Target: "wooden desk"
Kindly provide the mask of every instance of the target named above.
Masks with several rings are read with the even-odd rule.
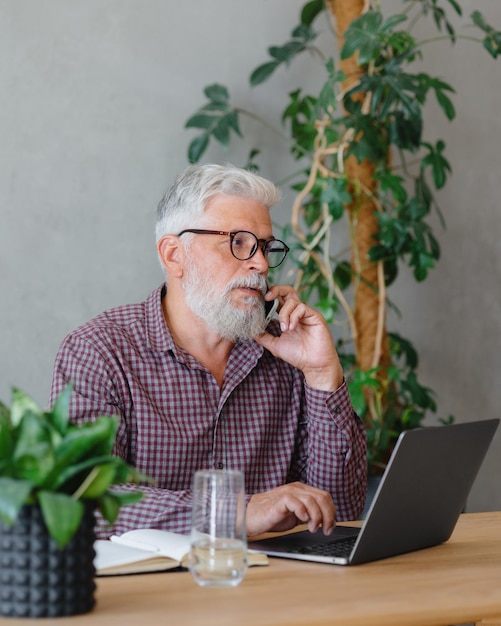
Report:
[[[54,626],[117,626],[141,625],[198,626],[421,626],[472,623],[501,625],[501,621],[491,619],[501,616],[501,512],[462,515],[450,541],[437,547],[364,565],[345,567],[272,559],[269,566],[250,569],[241,585],[233,589],[206,589],[197,587],[188,572],[170,572],[98,579],[97,605],[93,612],[86,615],[40,622]],[[14,626],[33,626],[33,620],[2,618],[0,624]]]

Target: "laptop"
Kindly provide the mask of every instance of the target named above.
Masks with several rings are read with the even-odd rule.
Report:
[[[499,423],[499,418],[481,421],[413,429],[400,434],[362,527],[337,526],[329,537],[324,536],[321,530],[311,534],[308,530],[249,542],[249,550],[279,557],[339,565],[356,565],[438,545],[448,540],[466,503],[467,498]]]

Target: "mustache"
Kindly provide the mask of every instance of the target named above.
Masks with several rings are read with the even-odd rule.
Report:
[[[264,297],[268,290],[268,285],[266,281],[265,277],[260,274],[253,274],[244,278],[236,279],[230,282],[227,286],[225,290],[225,294],[229,293],[232,289],[239,288],[244,288],[255,289],[261,292],[261,295]]]

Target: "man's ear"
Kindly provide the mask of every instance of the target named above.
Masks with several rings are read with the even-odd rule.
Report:
[[[169,234],[163,236],[157,243],[157,250],[163,266],[170,276],[179,278],[182,277],[183,273],[185,254],[184,247],[181,240],[178,236]]]

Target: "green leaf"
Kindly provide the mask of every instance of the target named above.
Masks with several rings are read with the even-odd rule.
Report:
[[[260,169],[258,163],[254,159],[260,154],[260,150],[256,149],[251,149],[249,152],[246,163],[243,165],[243,169],[246,169],[253,172],[258,173]]]
[[[420,175],[416,178],[415,183],[415,198],[418,203],[424,207],[428,213],[433,201],[433,197],[425,177],[423,168],[421,168]]]
[[[496,30],[487,24],[482,14],[478,11],[475,11],[470,15],[475,25],[479,27],[486,35],[483,41],[483,46],[494,59],[501,53],[501,32]]]
[[[422,120],[420,116],[414,116],[412,122],[402,111],[396,111],[393,116],[389,126],[389,135],[390,141],[400,148],[408,150],[412,152],[416,151],[419,147],[421,142],[422,126]]]
[[[400,176],[395,175],[385,168],[384,170],[377,171],[375,176],[379,183],[382,192],[390,191],[397,202],[401,204],[405,204],[407,197],[407,192],[404,186],[404,179]]]
[[[212,130],[212,134],[217,141],[224,147],[227,148],[229,144],[230,138],[230,128],[228,120],[224,117],[222,117]]]
[[[94,465],[89,473],[77,490],[72,496],[76,499],[95,499],[103,495],[114,482],[117,465],[114,461],[98,465]]]
[[[229,94],[228,89],[224,86],[216,83],[206,87],[204,90],[204,93],[208,99],[215,103],[226,104],[229,100]]]
[[[78,463],[67,464],[62,466],[62,469],[58,471],[58,468],[48,477],[43,486],[46,490],[59,491],[69,494],[72,494],[77,491],[88,475],[93,470],[94,466],[109,462],[116,458],[111,455],[105,455],[101,456],[94,456],[85,459]]]
[[[291,47],[291,45],[298,50],[297,43],[301,43],[303,50],[306,44],[312,41],[316,38],[316,34],[308,25],[301,23],[293,29],[292,33],[293,41],[288,42],[284,47]],[[299,40],[299,42],[296,41]]]
[[[118,516],[120,508],[120,503],[118,499],[113,492],[107,492],[101,496],[98,500],[98,507],[104,519],[110,523],[108,524],[113,524]]]
[[[322,181],[322,188],[320,196],[321,202],[327,204],[329,208],[329,212],[336,220],[341,218],[344,213],[344,206],[351,201],[351,195],[347,192],[345,179],[339,179],[329,178]]]
[[[455,108],[451,100],[440,90],[435,90],[436,97],[439,104],[441,108],[446,116],[448,120],[453,120],[455,117]]]
[[[83,503],[65,494],[45,491],[39,491],[38,498],[44,520],[50,535],[61,550],[68,543],[75,533],[80,525],[84,511],[84,507]]]
[[[51,477],[52,482],[47,481],[47,488],[71,493],[78,492],[82,484],[95,467],[110,463],[115,467],[113,479],[111,484],[149,482],[154,482],[153,479],[140,472],[135,468],[129,465],[122,459],[113,455],[106,455],[99,457],[93,456],[84,460],[81,462],[66,466],[56,475]]]
[[[429,269],[433,269],[435,265],[433,257],[429,254],[425,252],[420,249],[417,249],[412,253],[410,262],[410,266],[414,268],[413,270],[413,274],[416,281],[420,282],[426,279]]]
[[[345,290],[350,286],[353,273],[352,272],[351,265],[344,261],[343,262],[337,263],[334,270],[333,276],[336,283],[340,289]]]
[[[442,153],[445,148],[445,144],[443,141],[439,140],[434,148],[430,143],[423,142],[423,146],[429,149],[429,154],[422,159],[421,164],[421,168],[422,172],[426,167],[431,167],[433,180],[437,189],[442,188],[446,182],[447,173],[452,171],[449,163]]]
[[[317,302],[316,307],[323,316],[328,323],[332,323],[334,321],[338,308],[332,300],[333,299],[323,300]]]
[[[430,389],[420,384],[414,371],[411,371],[402,383],[404,390],[410,393],[412,403],[422,408],[428,408],[434,410],[436,406]]]
[[[280,63],[288,62],[293,55],[301,45],[298,41],[293,47],[292,43],[287,46],[273,46],[268,49],[268,51],[271,57]]]
[[[42,420],[40,415],[37,415],[31,412],[25,412],[19,423],[13,457],[14,461],[26,455],[42,459],[50,448],[51,440],[49,430]]]
[[[5,420],[9,424],[11,420],[10,415],[10,410],[1,400],[0,403],[0,419]]]
[[[9,526],[13,525],[21,508],[26,502],[33,488],[33,484],[28,481],[5,477],[0,477],[0,519]]]
[[[418,366],[418,355],[416,350],[411,342],[400,335],[393,332],[394,333],[387,333],[390,341],[390,351],[397,359],[404,358],[405,366],[415,370]]]
[[[42,486],[54,468],[54,455],[51,448],[48,444],[40,443],[32,446],[30,452],[22,455],[15,458],[14,465],[15,476],[20,479],[27,480],[38,486]]]
[[[112,492],[115,498],[120,504],[120,506],[125,505],[133,504],[141,500],[145,495],[139,491],[121,491],[117,489]]]
[[[28,412],[32,413],[35,415],[40,415],[42,411],[32,398],[18,388],[12,388],[11,405],[11,421],[14,426],[17,426],[20,422],[24,414]]]
[[[356,413],[359,415],[363,415],[367,408],[364,391],[366,388],[370,388],[376,391],[380,390],[381,384],[377,377],[379,368],[374,368],[364,371],[359,368],[358,367],[348,381],[348,386],[351,400]]]
[[[147,483],[156,484],[156,480],[153,478],[141,472],[134,467],[127,464],[121,458],[116,470],[115,481],[117,484],[122,483]]]
[[[101,416],[93,422],[70,427],[69,431],[62,441],[54,450],[54,461],[51,472],[47,474],[43,482],[43,488],[48,489],[61,489],[65,482],[74,476],[78,471],[82,471],[82,461],[85,468],[108,459],[111,454],[117,426],[116,418]]]
[[[441,7],[437,6],[437,0],[432,0],[431,6],[425,3],[422,10],[425,15],[429,8],[430,9],[436,26],[439,31],[441,31],[443,26],[447,32],[452,42],[456,41],[455,31],[451,22],[449,22],[447,18],[446,11]],[[458,6],[455,2],[451,3],[453,7]]]
[[[454,93],[454,89],[447,83],[436,78],[432,78],[423,74],[419,74],[421,79],[426,81],[427,88],[432,88],[434,91],[438,102],[447,119],[452,120],[455,116],[455,109],[452,102],[444,92],[448,91]]]
[[[480,28],[485,32],[487,32],[489,28],[484,18],[482,13],[479,12],[481,11],[476,10],[471,14],[471,18],[475,25],[476,25]]]
[[[116,417],[99,416],[95,421],[82,424],[76,426],[72,426],[55,451],[57,463],[67,465],[70,460],[74,463],[85,457],[91,452],[91,457],[98,457],[106,454],[110,454],[113,448],[118,422]]]
[[[143,494],[139,491],[109,491],[102,495],[98,500],[98,505],[102,515],[107,522],[113,524],[118,516],[121,507],[128,504],[134,504],[143,498]]]
[[[448,1],[454,9],[456,13],[460,16],[462,15],[462,11],[461,7],[457,1],[455,0],[448,0]]]
[[[204,105],[199,109],[198,113],[208,113],[212,114],[217,113],[226,113],[229,109],[229,102],[225,101],[225,102],[210,101]]]
[[[317,105],[315,113],[315,118],[317,119],[321,117],[323,112],[331,117],[336,110],[338,106],[336,95],[336,84],[342,82],[345,78],[344,72],[336,72],[333,60],[329,59],[325,65],[327,71],[328,77],[326,81],[320,90],[317,101]],[[339,131],[335,130],[335,136],[337,137]],[[333,129],[334,125],[330,127]]]
[[[280,63],[276,61],[272,61],[263,64],[257,67],[252,73],[250,79],[250,83],[252,86],[256,86],[262,83],[270,77],[272,73],[276,70]]]
[[[276,69],[280,65],[284,63],[289,64],[292,59],[307,48],[309,42],[313,40],[316,36],[308,24],[302,23],[293,29],[292,34],[292,39],[282,46],[272,46],[268,48],[268,52],[273,60],[257,67],[252,73],[250,79],[250,85],[255,86],[265,81]]]
[[[206,133],[194,138],[191,142],[188,149],[188,159],[190,163],[197,163],[203,155],[208,147],[209,139],[209,135]]]
[[[14,446],[14,439],[13,439],[10,427],[10,414],[0,413],[0,472],[4,475],[8,475],[7,468],[12,466],[12,461]]]
[[[364,159],[368,159],[374,163],[383,162],[387,157],[388,146],[378,127],[373,124],[373,119],[369,116],[353,116],[352,119],[355,135],[359,135],[358,140],[349,143],[348,154],[353,154],[361,164]]]
[[[228,124],[229,128],[231,128],[242,138],[242,134],[240,130],[239,123],[238,115],[237,111],[233,110],[230,110],[225,116],[225,118]]]
[[[319,13],[320,13],[325,9],[324,0],[312,0],[304,5],[301,11],[301,24],[308,26],[310,26]]]
[[[358,61],[359,65],[364,65],[368,63],[378,55],[380,48],[380,41],[378,35],[378,30],[381,25],[383,19],[381,13],[374,11],[369,11],[360,17],[352,21],[344,34],[345,42],[341,51],[341,58],[346,59],[358,52]]]
[[[73,384],[70,383],[60,392],[55,401],[51,411],[47,413],[47,419],[50,420],[60,435],[64,435],[67,431],[69,422],[69,409],[71,397],[73,390]]]
[[[207,129],[211,128],[215,121],[215,116],[201,113],[197,113],[188,119],[185,124],[185,128],[194,128]]]
[[[126,505],[133,504],[141,500],[144,495],[140,492],[128,492],[115,490],[115,491],[106,493],[97,500],[98,507],[104,519],[112,525],[115,521],[122,505]]]
[[[395,27],[402,23],[408,19],[407,15],[403,14],[396,14],[391,16],[385,20],[381,27],[381,33],[385,33],[385,34],[389,33],[395,29]]]

